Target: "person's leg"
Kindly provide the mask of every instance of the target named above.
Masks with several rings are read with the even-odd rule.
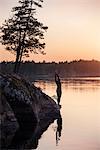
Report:
[[[60,103],[60,97],[58,96],[57,102],[58,100],[58,106]]]

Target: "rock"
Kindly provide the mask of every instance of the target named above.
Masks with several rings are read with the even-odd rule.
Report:
[[[5,146],[7,147],[12,140],[16,131],[17,131],[19,127],[22,130],[32,130],[34,125],[34,128],[38,122],[38,124],[41,124],[41,122],[47,122],[46,128],[48,125],[48,121],[49,123],[54,121],[54,119],[57,119],[60,113],[58,105],[56,104],[54,100],[47,95],[41,91],[41,89],[36,87],[32,84],[27,81],[21,77],[16,75],[6,75],[0,74],[0,92],[1,96],[0,105],[0,119],[1,139],[1,143],[2,147],[0,148],[5,148]]]

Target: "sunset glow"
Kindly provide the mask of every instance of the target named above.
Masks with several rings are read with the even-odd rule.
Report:
[[[0,139],[1,141],[1,149],[40,150],[100,150],[100,0],[0,0],[0,92],[1,96],[0,103],[0,125],[2,132]]]
[[[48,61],[64,61],[68,60],[69,61],[75,59],[95,59],[100,60],[100,1],[96,0],[48,0],[44,0],[43,7],[42,9],[38,9],[37,11],[37,15],[38,19],[46,25],[48,26],[48,30],[45,34],[45,38],[44,40],[46,43],[46,47],[45,49],[46,55],[36,55],[32,54],[31,53],[30,58],[24,58],[24,60],[28,60],[41,61],[45,60]],[[17,6],[17,0],[0,0],[0,25],[5,21],[3,20],[8,19],[11,14],[11,9],[13,6]],[[0,61],[7,60],[15,60],[15,56],[11,54],[6,51],[4,51],[4,47],[0,44]]]

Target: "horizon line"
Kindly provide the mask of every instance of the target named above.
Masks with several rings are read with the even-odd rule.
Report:
[[[79,58],[81,59],[75,59],[68,61],[69,60],[59,61],[53,61],[55,60],[47,61],[45,60],[41,61],[27,60],[22,60],[21,62],[23,63],[28,62],[41,63],[59,63],[57,64],[62,63],[69,63],[73,62],[86,61],[91,61],[100,62],[100,60],[94,59],[83,59]],[[0,63],[4,63],[3,62],[7,63],[11,62],[14,63],[16,61],[10,61],[2,60],[4,61],[0,61]]]

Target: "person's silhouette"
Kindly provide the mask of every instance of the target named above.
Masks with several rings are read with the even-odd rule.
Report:
[[[57,73],[55,73],[55,80],[57,87],[57,91],[56,89],[57,95],[58,106],[60,104],[60,100],[62,92],[61,89],[61,84],[60,79]]]
[[[56,138],[56,145],[58,145],[58,141],[60,140],[62,128],[62,117],[60,115],[59,118],[57,120],[57,125]]]

